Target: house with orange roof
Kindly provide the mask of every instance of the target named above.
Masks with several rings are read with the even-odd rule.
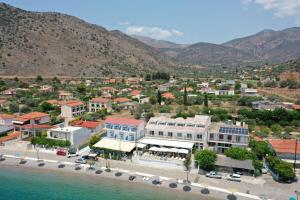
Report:
[[[128,154],[132,153],[137,144],[137,140],[144,136],[145,123],[143,120],[139,120],[131,118],[117,117],[108,117],[105,121],[105,125],[106,137],[103,137],[99,142],[94,145],[95,148],[98,148],[106,150],[123,152]]]
[[[135,109],[137,107],[137,103],[136,102],[132,102],[132,100],[125,97],[119,97],[121,98],[117,98],[113,99],[113,103],[114,103],[120,106],[122,109],[127,110]]]
[[[300,105],[294,105],[292,106],[293,110],[297,110],[300,111]]]
[[[68,121],[73,119],[84,114],[86,110],[85,111],[85,106],[84,102],[83,102],[79,100],[71,100],[66,102],[62,105],[61,106],[61,117],[65,118]]]
[[[16,116],[8,114],[0,114],[0,135],[1,135],[10,131],[14,129],[13,122],[14,119],[16,119]]]
[[[97,98],[92,98],[89,102],[89,112],[96,112],[100,110],[105,109],[110,112],[111,110],[112,112],[112,101],[110,99],[99,97],[95,97]]]
[[[51,121],[49,114],[40,112],[32,112],[20,116],[13,120],[13,123],[15,131],[20,131],[21,133],[21,138],[25,138],[38,135],[42,133],[42,130],[39,130],[40,126],[44,128],[46,127],[51,128],[49,127],[50,125],[49,124]]]
[[[270,139],[269,141],[268,139],[269,146],[275,151],[277,156],[283,160],[284,160],[290,163],[294,163],[295,159],[295,154],[296,156],[296,158],[298,167],[300,167],[300,141],[299,141],[292,139],[286,139],[288,140],[280,139]]]
[[[93,132],[93,134],[101,132],[104,127],[104,122],[93,121],[89,121],[77,120],[78,121],[74,121],[71,123],[69,124],[72,126],[85,128],[91,131],[92,134]]]
[[[163,92],[162,97],[166,99],[171,99],[169,100],[174,99],[175,99],[175,96],[172,94],[174,93],[168,92],[165,93],[164,94]]]
[[[65,100],[66,101],[70,100],[74,98],[72,93],[65,91],[59,91],[58,98],[61,100]]]
[[[55,106],[59,105],[59,101],[54,99],[50,100],[47,100],[46,102],[54,106]]]
[[[102,87],[101,89],[102,93],[106,93],[115,94],[119,91],[118,90],[112,87],[106,86],[108,87]]]

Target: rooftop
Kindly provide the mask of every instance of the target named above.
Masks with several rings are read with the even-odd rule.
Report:
[[[95,97],[97,98],[93,98],[92,97],[91,102],[96,103],[107,103],[111,100],[109,99],[108,99],[100,97]]]
[[[86,128],[90,128],[94,129],[98,127],[99,125],[103,124],[103,122],[91,121],[86,121],[78,120],[80,121],[76,121],[71,124],[74,126],[82,127]]]
[[[59,128],[61,127],[51,129],[52,131],[65,132],[71,132],[82,129],[82,127],[68,126],[67,127]]]
[[[117,124],[124,125],[137,126],[144,122],[143,120],[139,120],[131,118],[114,117],[113,117],[108,117],[105,121],[105,123]]]
[[[295,153],[295,150],[296,140],[290,140],[292,139],[287,140],[279,139],[273,139],[275,140],[270,140],[268,141],[273,148],[277,153]],[[300,154],[300,142],[298,142],[297,147],[297,154]]]
[[[26,120],[39,118],[49,116],[47,113],[37,112],[30,112],[32,113],[28,113],[21,116],[19,118],[25,119]]]
[[[8,114],[0,114],[0,118],[5,119],[11,119],[16,118],[16,116]]]
[[[216,133],[228,134],[239,135],[249,135],[248,125],[240,126],[231,124],[221,123],[212,123],[211,128],[211,132]]]

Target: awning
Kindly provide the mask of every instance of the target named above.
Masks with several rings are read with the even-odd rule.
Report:
[[[135,147],[135,143],[131,142],[123,141],[112,139],[106,138],[102,138],[101,140],[94,145],[93,146],[93,147],[100,148],[108,149],[118,151],[127,152],[131,152]]]
[[[144,138],[140,140],[139,143],[146,144],[161,146],[171,147],[180,148],[188,149],[192,149],[194,145],[194,143],[190,142],[181,141],[171,140],[155,139],[151,138]]]
[[[138,142],[137,147],[142,149],[148,145],[140,143],[139,143]]]
[[[169,148],[164,148],[166,147],[161,148],[157,147],[152,147],[148,149],[151,151],[162,152],[166,152],[177,153],[188,154],[189,151],[185,149]]]

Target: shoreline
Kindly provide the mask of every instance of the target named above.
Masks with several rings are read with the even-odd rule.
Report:
[[[165,177],[161,177],[159,178],[163,182],[159,185],[155,185],[151,182],[158,179],[159,176],[148,174],[144,174],[140,172],[131,172],[127,170],[118,169],[114,169],[110,172],[106,172],[104,167],[101,167],[102,173],[97,175],[95,172],[97,170],[87,170],[88,165],[81,165],[83,168],[79,170],[75,170],[75,163],[68,162],[61,162],[66,164],[64,168],[58,168],[58,161],[54,162],[49,160],[44,160],[45,165],[41,167],[38,166],[36,159],[32,158],[24,158],[27,162],[24,164],[19,164],[20,158],[6,155],[5,160],[0,162],[0,166],[13,167],[17,169],[24,169],[38,171],[48,171],[54,173],[61,173],[70,175],[75,174],[83,176],[87,176],[92,177],[96,180],[97,179],[108,180],[111,182],[115,182],[118,180],[125,184],[131,182],[136,186],[146,187],[152,189],[157,189],[168,192],[173,190],[176,191],[176,194],[192,196],[195,198],[198,198],[206,200],[216,200],[227,199],[231,193],[224,189],[206,186],[210,194],[202,194],[201,192],[204,187],[199,184],[188,184],[191,190],[187,192],[183,191],[183,187],[186,186],[180,179],[178,181],[177,188],[170,188],[169,184],[177,182],[176,180]],[[255,196],[251,195],[247,197],[237,192],[233,194],[240,200],[261,199]],[[131,175],[137,176],[135,180],[131,181],[127,178]],[[123,174],[120,176],[116,176],[115,173],[120,172]],[[148,177],[148,180],[143,180],[143,177]]]

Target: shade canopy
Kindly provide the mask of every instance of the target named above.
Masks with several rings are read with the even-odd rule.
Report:
[[[156,147],[152,147],[148,149],[151,151],[162,152],[166,152],[177,153],[188,154],[188,150],[184,149],[168,148],[163,147],[163,148]]]
[[[158,146],[173,147],[177,148],[192,149],[194,145],[194,143],[190,142],[181,141],[171,140],[166,140],[150,138],[144,138],[140,140],[139,143],[146,144],[154,145]]]
[[[118,151],[127,152],[131,152],[135,147],[135,143],[133,142],[123,141],[112,139],[106,138],[102,138],[101,140],[94,145],[93,146],[93,147],[107,149]]]

